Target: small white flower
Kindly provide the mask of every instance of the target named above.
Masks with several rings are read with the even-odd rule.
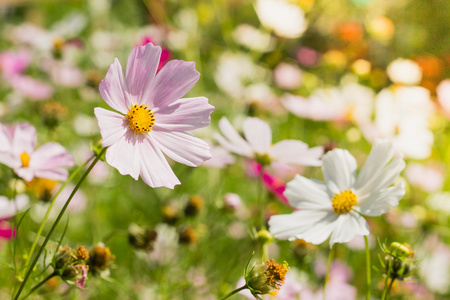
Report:
[[[400,83],[408,85],[413,85],[417,84],[421,81],[422,77],[422,71],[419,65],[413,61],[406,59],[399,58],[390,63],[387,68],[387,74],[390,79],[395,83]]]
[[[289,200],[290,205],[300,210],[289,214],[272,216],[269,221],[270,231],[276,238],[293,240],[298,238],[314,244],[320,244],[330,237],[330,248],[335,243],[343,243],[351,241],[356,235],[369,235],[369,227],[363,216],[378,216],[385,213],[391,208],[396,206],[405,193],[403,181],[393,187],[389,187],[398,177],[405,166],[403,159],[399,157],[395,158],[389,163],[394,154],[394,146],[387,140],[376,140],[364,166],[356,178],[356,160],[348,151],[341,149],[335,149],[324,155],[322,169],[325,182],[310,179],[297,175],[294,180],[288,183],[284,194]]]

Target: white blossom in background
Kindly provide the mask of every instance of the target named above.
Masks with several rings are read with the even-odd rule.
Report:
[[[443,109],[445,114],[449,117],[450,117],[450,79],[444,79],[446,80],[441,81],[437,87],[436,89],[437,97],[439,103]]]
[[[256,2],[255,9],[258,17],[263,25],[269,29],[272,29],[278,36],[286,38],[296,38],[301,36],[307,28],[308,24],[305,18],[304,11],[297,5],[285,0],[259,0]]]
[[[387,88],[383,90],[377,95],[375,103],[375,118],[374,122],[364,124],[361,128],[364,135],[370,142],[376,138],[388,138],[392,140],[397,151],[408,157],[416,159],[424,159],[430,156],[434,138],[433,134],[430,129],[429,121],[433,114],[434,110],[434,105],[431,100],[429,91],[423,87],[414,86],[410,87],[399,87]]]
[[[249,49],[260,52],[267,52],[273,50],[275,46],[275,41],[273,37],[269,34],[265,33],[254,27],[248,24],[240,24],[234,29],[233,34],[233,38],[235,42]]]
[[[422,70],[420,66],[416,62],[406,59],[399,58],[390,63],[387,68],[387,74],[390,80],[395,83],[399,83],[409,85],[414,85],[419,83],[422,79]]]

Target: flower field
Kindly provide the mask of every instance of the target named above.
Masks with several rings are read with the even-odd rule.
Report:
[[[356,299],[450,299],[450,285],[450,110],[450,2],[434,0],[333,0],[128,0],[2,0],[0,10],[0,299],[201,299],[351,300]]]

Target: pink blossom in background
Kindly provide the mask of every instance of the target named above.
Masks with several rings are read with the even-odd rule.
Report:
[[[157,71],[158,72],[163,68],[170,59],[172,55],[172,54],[169,49],[166,48],[161,46],[161,54]],[[149,43],[151,43],[155,45],[157,45],[153,39],[149,37],[144,37],[141,44],[139,45],[143,46]]]
[[[23,96],[32,100],[40,101],[48,99],[52,97],[54,91],[53,87],[41,81],[35,79],[29,76],[17,75],[7,79],[9,83],[14,90]]]
[[[65,168],[73,166],[74,162],[72,157],[63,146],[55,142],[50,142],[43,145],[35,150],[37,139],[36,129],[31,125],[27,123],[19,123],[21,124],[10,125],[0,124],[0,162],[6,165],[14,170],[18,176],[22,178],[26,181],[30,181],[35,177],[43,178],[61,181],[65,181],[68,177],[68,172]]]
[[[5,51],[0,53],[0,72],[6,77],[12,76],[20,74],[27,68],[31,61],[31,56],[26,50],[20,50],[16,52],[10,51]]]
[[[29,201],[28,196],[24,195],[17,195],[15,200],[11,200],[3,196],[0,196],[0,239],[11,239],[15,237],[16,233],[15,229],[7,224],[6,220],[7,220],[15,216],[18,212],[22,210],[28,205]]]
[[[319,61],[320,57],[320,56],[319,52],[307,47],[301,47],[298,51],[296,55],[296,57],[300,64],[307,67],[313,67],[317,65]]]
[[[441,189],[443,185],[444,181],[444,170],[437,167],[433,167],[424,165],[417,163],[409,163],[405,171],[406,176],[409,182],[414,185],[418,186],[424,190],[430,192],[436,191]]]
[[[55,84],[60,86],[73,88],[80,86],[85,82],[85,78],[83,72],[78,68],[55,60],[51,60],[46,63],[45,68],[49,74],[51,79]]]
[[[275,69],[273,74],[276,85],[281,88],[290,90],[299,88],[302,83],[303,75],[301,69],[295,65],[287,63],[280,63]]]
[[[272,193],[275,196],[283,203],[289,206],[288,200],[283,194],[285,190],[286,186],[286,182],[281,179],[280,177],[273,175],[266,170],[264,170],[262,176],[262,181],[266,189]],[[261,165],[255,162],[251,161],[248,166],[254,170],[249,171],[255,174],[254,178],[255,177],[259,177],[261,170]]]
[[[234,193],[228,193],[224,195],[224,206],[228,209],[234,211],[240,208],[242,204],[242,201],[239,195]]]
[[[11,239],[15,237],[16,232],[14,228],[9,226],[6,224],[5,224],[4,220],[0,220],[0,239],[7,239],[7,240]]]
[[[94,109],[103,139],[102,146],[107,147],[106,158],[107,163],[116,168],[123,175],[129,175],[136,180],[141,177],[145,183],[152,187],[165,187],[172,188],[180,183],[168,163],[163,153],[178,162],[192,167],[199,166],[206,160],[211,158],[209,145],[202,140],[186,132],[207,126],[210,122],[210,115],[215,108],[208,104],[208,99],[204,97],[187,98],[181,99],[197,82],[200,75],[195,69],[194,63],[177,60],[170,61],[157,73],[162,49],[149,43],[144,46],[138,46],[133,49],[128,59],[125,79],[120,62],[116,59],[110,67],[106,76],[100,84],[99,89],[102,97],[108,105],[119,113],[106,110],[98,107]]]

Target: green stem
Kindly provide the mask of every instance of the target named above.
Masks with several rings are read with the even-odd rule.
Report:
[[[260,191],[259,199],[260,219],[260,230],[265,229],[264,206],[265,190],[263,179],[264,169],[264,168],[261,164],[260,175],[259,173]]]
[[[328,259],[327,264],[327,268],[325,280],[323,290],[323,300],[327,299],[326,298],[326,287],[329,280],[330,273],[331,267],[332,262],[334,258],[334,250],[333,245],[332,248],[330,250]]]
[[[365,242],[366,254],[366,267],[367,285],[367,291],[366,300],[370,300],[371,296],[371,264],[370,251],[369,247],[368,238],[366,234],[364,237]]]
[[[52,234],[57,226],[68,206],[71,200],[89,174],[92,169],[100,159],[106,151],[107,148],[103,148],[102,150],[91,164],[77,184],[64,205],[52,226],[46,238],[40,248],[36,256],[29,267],[26,274],[24,279],[14,299],[16,300],[20,298],[19,297],[32,271],[38,260],[45,248]]]
[[[52,209],[55,203],[57,198],[62,191],[71,180],[75,177],[78,172],[84,168],[87,164],[95,155],[93,155],[83,164],[78,167],[71,175],[68,179],[59,189],[53,196],[51,200],[51,202],[49,206],[42,222],[36,234],[36,236],[32,245],[29,252],[26,264],[24,265],[28,266],[30,262],[32,256],[33,256],[35,248],[44,228],[45,225]]]
[[[46,282],[58,274],[57,272],[54,272],[52,273],[36,285],[30,290],[30,292],[23,297],[22,300],[26,298],[39,288]]]
[[[388,299],[390,294],[391,289],[395,280],[395,278],[392,278],[391,282],[389,284],[386,295],[386,299]]]
[[[391,273],[391,260],[389,260],[388,263],[387,269],[388,271],[385,279],[383,291],[382,296],[382,300],[385,300],[386,298],[387,293],[388,281],[390,277]]]
[[[223,300],[226,299],[235,294],[247,288],[247,285],[245,285],[241,287],[236,289],[228,294],[224,297],[219,300]]]

